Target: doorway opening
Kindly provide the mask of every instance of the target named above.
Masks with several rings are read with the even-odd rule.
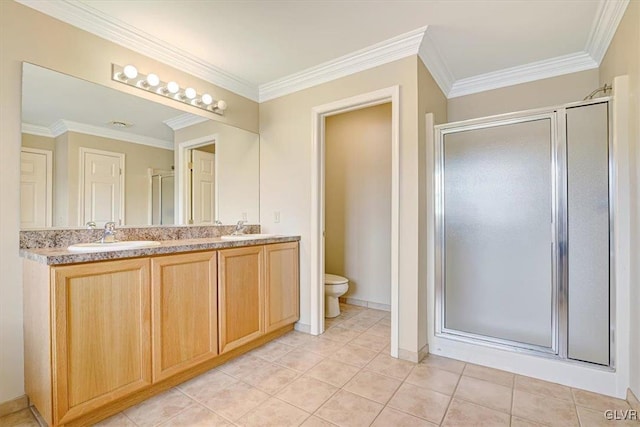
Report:
[[[391,293],[390,304],[391,317],[390,350],[391,356],[398,357],[398,331],[399,325],[398,314],[399,274],[399,85],[315,107],[312,111],[312,163],[311,180],[312,184],[311,251],[311,317],[310,332],[317,336],[325,331],[324,315],[325,295],[324,285],[325,263],[325,182],[326,118],[335,115],[391,102],[391,204],[390,227],[391,231],[390,248],[390,289]]]

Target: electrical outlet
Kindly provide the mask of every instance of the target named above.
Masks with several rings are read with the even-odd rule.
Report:
[[[241,217],[242,215],[242,220],[245,221],[247,221],[247,212],[242,212]]]
[[[279,223],[280,221],[280,212],[278,211],[274,211],[274,223]]]

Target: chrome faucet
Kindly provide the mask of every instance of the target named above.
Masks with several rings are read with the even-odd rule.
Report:
[[[247,222],[243,220],[239,220],[235,226],[234,233],[233,231],[232,235],[239,235],[244,234],[244,230],[246,229],[245,223]]]
[[[103,235],[101,239],[100,238],[100,243],[113,243],[117,241],[115,237],[116,230],[116,226],[115,222],[107,222],[105,225]]]
[[[86,223],[87,229],[95,229],[96,227],[96,223],[94,221],[90,221]]]

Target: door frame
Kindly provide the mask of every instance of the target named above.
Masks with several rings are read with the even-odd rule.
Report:
[[[177,177],[175,183],[176,187],[175,196],[175,211],[177,215],[175,219],[177,225],[188,225],[188,209],[190,204],[189,178],[188,173],[189,169],[187,164],[189,161],[187,154],[192,149],[216,143],[218,140],[218,133],[213,133],[197,138],[185,141],[177,144],[175,155],[175,177]],[[215,218],[218,219],[218,180],[216,179],[214,185],[214,200]],[[218,156],[214,156],[214,167],[217,172],[218,165]]]
[[[28,153],[44,155],[46,160],[46,202],[45,227],[52,227],[53,209],[53,202],[52,204],[53,196],[53,152],[50,150],[46,150],[27,147],[21,147],[21,152],[28,152]]]
[[[123,153],[101,150],[85,147],[79,147],[79,172],[78,179],[79,194],[78,203],[78,226],[83,227],[85,224],[84,201],[85,161],[85,154],[95,154],[115,157],[119,157],[120,176],[120,185],[121,189],[120,194],[119,223],[118,225],[123,225],[125,221],[125,154]]]
[[[399,255],[399,242],[400,166],[399,162],[400,132],[400,89],[398,85],[321,105],[312,108],[311,186],[311,231],[310,235],[311,263],[310,287],[311,301],[310,332],[316,336],[324,332],[324,268],[325,264],[324,249],[325,199],[325,118],[330,116],[391,102],[392,106],[391,131],[391,276],[391,356],[398,358],[399,348]]]

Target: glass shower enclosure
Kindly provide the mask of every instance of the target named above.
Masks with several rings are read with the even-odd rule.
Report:
[[[612,277],[611,213],[612,169],[610,165],[609,97],[554,108],[529,111],[437,126],[435,203],[436,209],[436,336],[473,342],[610,367],[614,365],[611,350],[613,314],[611,309]]]

